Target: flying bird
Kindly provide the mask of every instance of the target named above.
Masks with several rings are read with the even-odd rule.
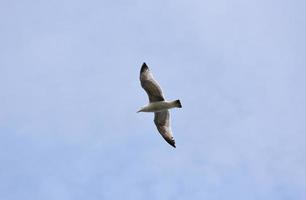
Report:
[[[157,81],[155,80],[146,63],[143,63],[140,72],[140,82],[142,87],[146,92],[149,98],[149,103],[141,108],[138,112],[154,112],[154,122],[158,130],[161,135],[169,144],[175,148],[175,141],[172,134],[170,123],[170,116],[169,109],[176,108],[181,108],[182,106],[180,100],[168,101],[165,100],[162,90]]]

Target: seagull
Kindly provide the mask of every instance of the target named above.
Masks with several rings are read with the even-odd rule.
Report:
[[[155,80],[146,63],[143,63],[140,72],[140,82],[142,87],[146,92],[149,98],[149,103],[141,108],[137,113],[142,112],[154,112],[154,122],[159,132],[164,139],[172,146],[176,148],[170,125],[170,116],[169,109],[176,108],[182,108],[180,100],[168,101],[165,100],[162,90],[157,81]]]

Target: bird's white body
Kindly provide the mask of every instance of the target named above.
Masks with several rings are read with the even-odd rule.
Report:
[[[178,107],[178,105],[177,101],[158,101],[156,102],[152,102],[142,107],[138,112],[159,112],[173,108]]]

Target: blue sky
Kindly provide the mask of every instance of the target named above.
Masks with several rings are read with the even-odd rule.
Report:
[[[195,0],[137,1],[82,1],[78,0],[50,1],[0,1],[0,146],[0,200],[47,200],[156,199],[259,200],[306,200],[306,123],[306,56],[306,23],[305,2],[296,0],[206,1]],[[143,61],[147,63],[163,88],[167,99],[181,99],[183,109],[171,110],[173,130],[177,148],[173,148],[160,137],[153,123],[153,115],[146,113],[135,114],[139,107],[147,103],[148,99],[139,82],[139,71]]]

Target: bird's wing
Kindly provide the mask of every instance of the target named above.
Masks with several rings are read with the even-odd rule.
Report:
[[[149,99],[150,102],[163,101],[164,101],[163,93],[161,88],[157,82],[158,81],[154,80],[153,76],[148,67],[145,62],[144,64],[143,62],[140,73],[140,79],[141,85],[148,95]]]
[[[159,132],[162,136],[171,146],[176,147],[175,145],[175,141],[173,137],[170,125],[170,114],[168,110],[164,110],[166,111],[159,112],[155,112],[154,122]]]

